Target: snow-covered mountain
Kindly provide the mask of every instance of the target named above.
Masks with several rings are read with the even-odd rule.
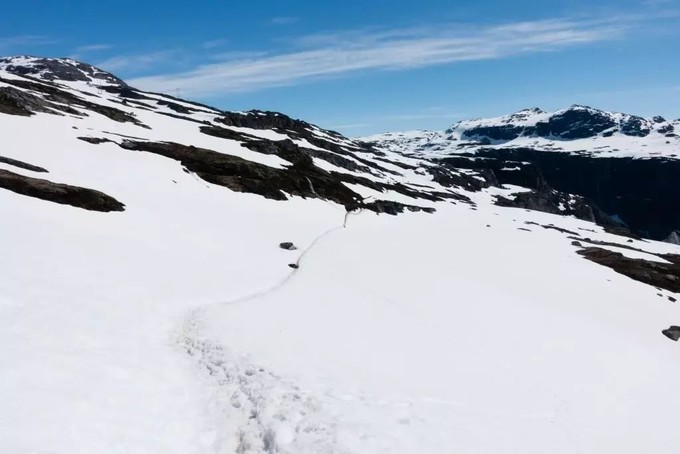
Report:
[[[481,147],[499,149],[529,147],[543,151],[567,152],[596,157],[622,157],[680,159],[680,120],[669,121],[659,116],[649,119],[627,114],[604,111],[585,106],[575,105],[553,112],[545,112],[537,108],[525,109],[515,113],[495,118],[459,121],[444,131],[415,131],[399,133],[389,133],[363,138],[363,140],[406,151],[451,154],[471,151]]]
[[[0,59],[0,248],[0,452],[195,453],[258,453],[643,452],[670,450],[680,442],[674,417],[680,401],[677,382],[680,328],[680,246],[640,238],[641,227],[620,225],[629,215],[607,210],[588,197],[560,189],[543,164],[496,156],[481,145],[467,156],[375,139],[373,146],[272,111],[229,112],[165,95],[136,90],[114,75],[75,60],[15,57]],[[656,175],[673,174],[672,159],[642,159]],[[598,141],[621,139],[632,119],[622,116],[610,138],[598,131]],[[447,133],[422,133],[442,140],[475,129],[461,123]],[[651,140],[660,134],[656,125],[636,140]],[[666,230],[674,218],[662,216],[659,227]]]
[[[365,143],[394,152],[435,161],[450,168],[491,169],[500,183],[540,188],[547,185],[558,190],[583,196],[637,234],[656,239],[673,239],[674,232],[680,230],[680,210],[671,209],[680,203],[680,185],[676,183],[680,167],[680,120],[668,121],[658,116],[650,119],[576,105],[550,113],[535,108],[496,118],[460,121],[445,131],[418,131],[383,134],[362,139]]]

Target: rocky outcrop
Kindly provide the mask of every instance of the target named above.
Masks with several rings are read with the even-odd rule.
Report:
[[[96,190],[63,184],[41,179],[29,177],[0,169],[0,187],[19,194],[61,204],[69,205],[87,210],[104,212],[119,211],[124,211],[124,205],[113,197]]]
[[[237,192],[250,192],[273,200],[287,200],[289,196],[298,196],[306,198],[319,198],[336,202],[344,206],[349,210],[366,209],[381,213],[396,214],[405,210],[430,212],[434,209],[381,200],[368,203],[358,194],[347,187],[345,182],[369,187],[381,192],[391,190],[408,196],[436,201],[445,200],[437,193],[429,193],[410,189],[403,185],[378,183],[361,177],[335,172],[328,172],[314,165],[312,158],[301,150],[290,140],[276,141],[261,141],[263,146],[278,148],[273,154],[279,154],[291,162],[290,166],[284,169],[271,167],[231,155],[226,155],[212,150],[168,142],[149,142],[125,140],[118,145],[127,150],[150,152],[179,161],[187,170],[193,172],[205,181],[225,187]],[[253,146],[254,142],[247,142],[244,146]],[[453,193],[450,198],[455,199]]]
[[[319,157],[330,162],[334,159],[332,153],[336,156],[352,158],[362,164],[364,168],[368,168],[385,173],[397,174],[370,160],[364,158],[360,154],[368,152],[379,155],[379,151],[371,149],[369,145],[364,144],[360,145],[348,140],[337,132],[324,130],[319,136],[320,129],[302,120],[297,120],[280,113],[254,110],[245,113],[233,112],[225,112],[223,117],[216,120],[227,126],[232,126],[255,129],[265,129],[272,130],[306,141],[316,147],[326,150]],[[350,160],[338,160],[343,166],[356,164],[349,164]],[[306,151],[312,153],[317,150],[307,146]],[[353,169],[345,167],[349,170],[357,170],[357,168]]]
[[[451,133],[458,127],[461,131],[463,138],[481,141],[489,141],[506,142],[522,137],[539,137],[551,139],[568,140],[590,138],[601,134],[609,136],[617,132],[627,136],[644,137],[650,134],[654,122],[660,123],[659,119],[650,121],[641,117],[630,115],[623,115],[617,116],[607,112],[585,106],[574,105],[569,108],[557,112],[545,118],[545,113],[537,109],[528,109],[502,118],[495,123],[480,121],[461,122],[446,132]],[[543,115],[534,117],[535,121],[530,121],[533,115]]]
[[[447,188],[460,188],[474,192],[490,187],[498,187],[500,184],[493,171],[485,168],[475,168],[479,171],[477,175],[471,175],[463,173],[452,163],[449,165],[442,165],[440,160],[438,165],[426,167],[427,172],[430,174],[435,182]]]
[[[0,87],[0,113],[19,116],[31,116],[35,112],[42,112],[46,111],[43,100],[36,96],[22,91],[12,87]]]
[[[16,115],[29,116],[36,112],[42,112],[59,115],[68,114],[79,116],[88,116],[88,112],[94,112],[105,116],[117,122],[129,122],[145,128],[148,128],[132,114],[117,108],[103,105],[89,101],[68,91],[60,89],[56,86],[30,80],[23,80],[7,79],[0,77],[0,81],[15,86],[13,87],[0,87],[0,113],[4,113]],[[15,87],[34,92],[40,93],[40,96],[13,88]]]
[[[497,149],[482,148],[478,152],[466,155],[477,158],[477,164],[467,166],[477,168],[485,166],[493,170],[501,184],[512,184],[537,189],[545,185],[563,193],[576,194],[611,217],[616,217],[631,231],[640,236],[660,240],[666,239],[671,231],[680,230],[680,210],[669,209],[680,204],[680,185],[676,183],[680,172],[680,160],[591,157],[558,152],[545,152],[527,148]],[[447,158],[443,161],[462,167],[462,158]]]
[[[599,224],[612,229],[618,227],[616,223],[594,203],[583,197],[556,190],[550,185],[539,166],[530,161],[510,159],[501,156],[485,155],[464,154],[434,160],[440,167],[430,171],[437,182],[444,185],[453,184],[464,187],[468,190],[479,190],[485,187],[494,186],[512,185],[532,189],[526,192],[518,192],[511,197],[497,197],[496,204],[500,206],[521,208],[574,217]],[[466,169],[478,171],[476,177],[468,175],[463,176],[453,174],[456,169]],[[448,174],[443,173],[442,169],[448,169]]]
[[[669,328],[662,331],[662,334],[668,338],[674,341],[676,341],[680,340],[680,326],[670,326]]]
[[[278,246],[282,249],[291,251],[293,250],[297,250],[297,247],[291,242],[283,242]]]
[[[670,262],[669,264],[638,259],[629,258],[620,253],[597,247],[588,247],[578,251],[578,254],[596,263],[610,268],[619,273],[646,284],[673,292],[680,293],[680,255],[665,254],[658,256]]]
[[[111,83],[121,86],[128,86],[123,81],[112,74],[90,65],[71,59],[43,58],[24,57],[11,57],[7,58],[0,58],[0,67],[10,73],[22,76],[30,76],[49,81],[68,81],[66,82],[78,81],[89,82],[93,80],[105,81]]]
[[[404,211],[415,212],[435,213],[435,208],[417,206],[405,204],[399,202],[382,200],[379,200],[368,203],[361,204],[361,208],[367,209],[379,213],[384,213],[392,215],[396,215],[406,212]]]
[[[49,171],[41,167],[37,166],[18,160],[0,156],[0,163],[11,165],[18,168],[35,172],[47,173]]]
[[[313,165],[311,158],[301,153],[290,168],[284,169],[275,168],[237,157],[223,154],[207,149],[167,142],[162,143],[125,140],[119,146],[128,150],[145,151],[161,155],[181,162],[183,166],[208,182],[226,187],[237,192],[250,192],[275,200],[287,200],[288,195],[332,200],[344,205],[354,205],[360,203],[362,198],[329,173]]]

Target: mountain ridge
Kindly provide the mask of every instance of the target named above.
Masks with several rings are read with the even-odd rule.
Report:
[[[612,112],[575,104],[569,107],[549,112],[536,108],[529,108],[498,117],[458,121],[444,131],[415,131],[378,134],[361,138],[364,142],[399,145],[404,150],[449,153],[463,152],[482,146],[500,148],[529,147],[546,151],[560,151],[597,156],[638,157],[680,159],[680,136],[676,133],[680,128],[680,119],[670,121],[660,116],[649,118],[618,112]],[[651,147],[655,150],[644,150]]]
[[[676,175],[680,174],[680,137],[676,133],[680,120],[669,121],[659,116],[646,118],[578,105],[547,113],[539,108],[524,109],[501,117],[460,121],[443,131],[414,131],[402,133],[389,133],[361,138],[365,143],[395,152],[431,159],[451,168],[492,168],[500,184],[515,184],[537,188],[536,175],[542,183],[564,192],[583,196],[637,234],[659,240],[674,241],[673,232],[680,230],[680,218],[671,207],[680,203],[680,190],[675,182]]]

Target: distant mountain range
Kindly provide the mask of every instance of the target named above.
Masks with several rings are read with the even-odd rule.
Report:
[[[512,184],[536,188],[547,186],[569,193],[581,195],[592,201],[611,217],[640,235],[673,241],[680,226],[680,210],[674,209],[680,202],[680,185],[676,183],[680,170],[680,120],[669,121],[659,116],[648,118],[596,109],[586,106],[574,105],[568,108],[549,112],[534,108],[495,118],[459,121],[444,131],[416,131],[388,133],[361,138],[364,143],[410,156],[426,156],[452,168],[491,169],[501,184]]]
[[[546,113],[538,108],[526,109],[502,117],[459,121],[444,131],[417,131],[389,133],[363,138],[364,141],[377,143],[407,152],[425,151],[435,153],[454,153],[471,151],[480,147],[500,149],[529,147],[543,151],[561,151],[596,157],[627,157],[680,159],[680,120],[669,121],[659,115],[650,119],[632,115],[605,111],[585,106],[575,105],[568,108]]]

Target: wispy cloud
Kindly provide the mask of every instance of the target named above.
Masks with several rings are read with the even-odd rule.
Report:
[[[161,92],[180,88],[183,93],[194,96],[203,96],[250,91],[302,83],[311,79],[337,76],[368,70],[400,70],[467,61],[497,59],[530,53],[554,51],[574,46],[614,39],[623,36],[631,26],[630,21],[619,18],[611,18],[604,20],[582,20],[558,19],[472,27],[452,25],[428,29],[408,29],[373,32],[351,32],[303,37],[299,40],[298,50],[285,53],[225,61],[204,65],[186,72],[138,78],[129,82],[136,86]]]
[[[233,61],[249,61],[262,58],[269,54],[268,53],[259,51],[228,51],[215,54],[212,54],[208,57],[212,60],[216,60],[224,62]]]
[[[110,44],[88,44],[90,45],[85,45],[77,47],[75,51],[76,53],[81,54],[100,51],[109,50],[114,47]]]
[[[18,35],[20,36],[4,37],[0,37],[0,49],[12,48],[13,47],[36,46],[41,46],[45,45],[54,44],[56,41],[46,36],[38,35]]]
[[[91,44],[87,45],[83,45],[76,48],[68,57],[78,60],[82,60],[86,58],[91,54],[94,54],[106,51],[111,49],[115,46],[108,44]]]
[[[228,40],[224,38],[220,38],[222,39],[216,39],[207,41],[203,43],[201,47],[204,49],[208,50],[218,48],[223,46],[228,43]]]
[[[154,52],[141,54],[114,56],[98,63],[97,66],[105,70],[113,72],[118,71],[127,71],[131,70],[138,71],[144,70],[167,61],[177,56],[178,50],[163,50]]]
[[[300,21],[300,17],[287,16],[284,16],[280,17],[275,17],[270,20],[270,23],[274,25],[288,25],[296,23]]]

